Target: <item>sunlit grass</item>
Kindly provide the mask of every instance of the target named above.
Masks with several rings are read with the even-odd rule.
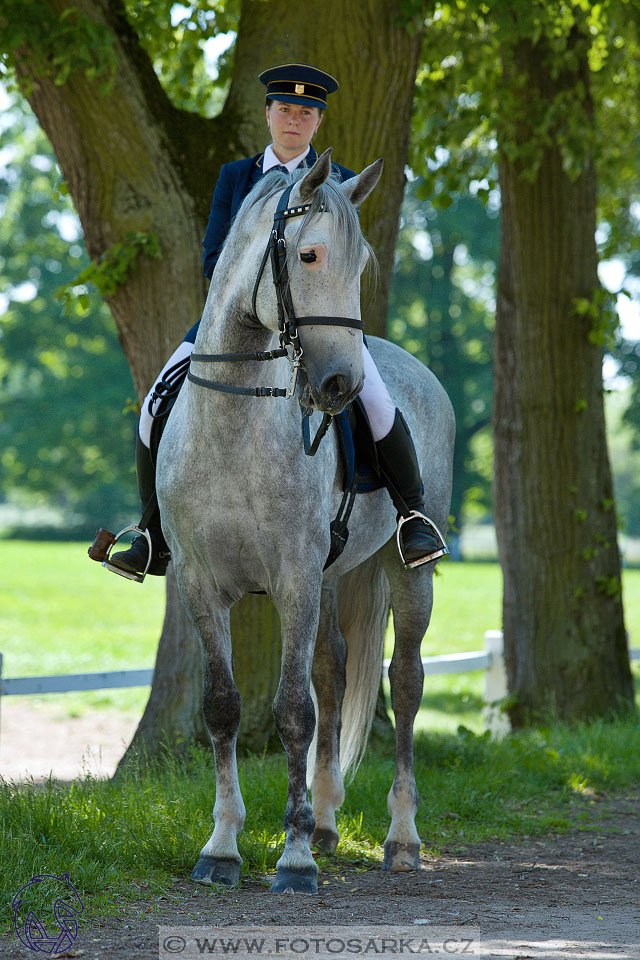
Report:
[[[92,672],[153,667],[164,615],[164,579],[148,577],[142,586],[110,574],[87,556],[88,544],[0,541],[0,651],[3,655],[3,675],[7,677]],[[148,689],[124,689],[54,695],[42,698],[30,697],[29,702],[51,702],[70,715],[89,709],[116,707],[141,713],[148,696]]]

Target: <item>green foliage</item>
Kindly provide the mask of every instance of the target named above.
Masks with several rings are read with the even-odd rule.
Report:
[[[603,258],[622,257],[629,272],[640,271],[640,233],[638,229],[640,149],[640,101],[637,96],[640,76],[639,3],[635,0],[606,0],[598,5],[578,0],[537,0],[528,4],[507,0],[464,0],[424,3],[406,1],[402,7],[408,20],[419,12],[426,16],[423,49],[418,75],[410,149],[410,167],[423,178],[422,195],[430,197],[433,207],[445,209],[469,189],[488,203],[497,182],[497,161],[500,153],[514,163],[524,178],[535,178],[544,149],[558,149],[567,175],[577,177],[595,161],[598,180],[599,227],[596,236]],[[627,368],[635,367],[633,346],[615,348],[617,322],[613,300],[605,291],[596,290],[592,298],[575,301],[574,310],[585,317],[585,334],[593,344],[624,355]],[[640,425],[640,387],[634,386],[634,399],[625,418]]]
[[[3,114],[0,147],[10,157],[0,172],[0,304],[5,308],[0,317],[0,492],[25,506],[43,498],[80,523],[115,522],[128,510],[138,510],[131,454],[135,418],[122,416],[125,399],[135,394],[110,313],[96,295],[87,293],[69,303],[66,318],[56,300],[57,288],[76,284],[78,271],[93,270],[83,249],[80,227],[70,204],[58,189],[59,177],[50,145],[18,98]]]
[[[615,496],[617,506],[623,519],[623,528],[629,536],[640,537],[640,419],[634,423],[634,418],[638,418],[638,406],[634,404],[638,382],[637,378],[623,391],[615,391],[606,398],[607,427],[609,448],[614,471]],[[636,348],[635,361],[640,368],[640,343],[631,343],[627,346]],[[633,410],[633,417],[628,416]]]
[[[616,577],[596,576],[595,580],[597,592],[611,598],[621,595],[622,591],[622,586],[620,580]]]
[[[640,451],[640,341],[623,340],[619,335],[611,354],[618,364],[618,375],[628,381],[629,388],[626,394],[626,408],[622,416],[622,424],[629,429],[629,436],[632,449]]]
[[[496,182],[495,164],[497,147],[519,167],[523,176],[534,178],[544,149],[557,144],[567,174],[577,177],[595,157],[600,187],[599,206],[603,225],[599,235],[603,256],[639,256],[639,235],[632,211],[638,196],[640,101],[637,96],[640,67],[639,4],[636,0],[604,0],[596,5],[582,0],[536,0],[526,4],[513,0],[461,0],[421,4],[427,15],[421,61],[418,74],[410,154],[411,168],[425,178],[425,189],[441,207],[472,183],[480,186],[480,196],[488,197]],[[541,89],[528,92],[521,60],[527,51],[533,58]],[[405,3],[406,16],[415,15],[415,4]],[[589,65],[586,74],[580,71],[581,60]]]
[[[446,209],[425,198],[425,181],[419,178],[409,184],[403,206],[390,296],[389,336],[430,367],[444,385],[453,403],[457,422],[452,511],[459,526],[466,511],[491,508],[491,444],[481,448],[472,443],[482,431],[488,432],[491,419],[492,381],[492,346],[495,304],[494,287],[499,228],[497,209],[493,204],[486,208],[478,196],[457,196]]]
[[[237,31],[240,12],[240,0],[200,0],[178,6],[171,0],[126,0],[125,5],[128,20],[151,58],[158,76],[174,105],[209,116],[220,111],[230,82],[233,64],[234,46],[230,47],[218,60],[216,68],[217,76],[214,83],[206,66],[203,52],[206,41],[218,35]]]
[[[3,0],[0,16],[0,64],[5,68],[15,66],[15,58],[26,46],[33,52],[28,72],[20,72],[20,86],[28,92],[37,76],[51,76],[57,85],[65,84],[71,77],[81,73],[90,81],[100,80],[103,87],[108,86],[115,74],[117,64],[111,31],[108,27],[91,19],[77,7],[67,7],[58,17],[54,16],[50,5],[40,0]]]
[[[598,287],[593,290],[590,298],[584,297],[573,298],[572,305],[574,315],[587,319],[590,323],[587,334],[589,342],[595,345],[605,347],[610,351],[614,348],[616,335],[619,323],[616,307],[616,296],[602,287]]]
[[[104,298],[115,294],[118,287],[126,281],[137,260],[138,256],[143,253],[154,259],[162,259],[157,232],[132,231],[125,234],[124,239],[108,248],[97,262],[92,262],[72,281],[60,287],[55,296],[64,303],[65,313],[69,313],[72,307],[76,288],[91,282]],[[88,305],[88,297],[83,292],[80,303],[85,310]]]
[[[477,253],[481,201],[487,205],[490,243],[496,240],[497,145],[533,177],[543,148],[558,142],[568,173],[579,175],[593,150],[599,172],[601,221],[598,237],[604,256],[622,255],[632,271],[640,261],[640,235],[632,209],[638,194],[640,54],[638,0],[605,0],[597,5],[577,0],[537,0],[529,4],[508,0],[403,0],[402,19],[414,31],[427,21],[417,81],[410,154],[411,167],[421,178],[415,187],[421,199],[429,198],[429,216],[439,230],[438,217],[450,212],[470,261],[450,267],[440,254],[409,267],[410,258],[420,259],[410,240],[400,239],[392,305],[392,336],[434,367],[453,397],[459,424],[456,475],[455,503],[482,511],[490,504],[491,446],[488,434],[491,334],[491,273],[498,253]],[[210,39],[238,30],[240,0],[202,0],[177,6],[169,0],[124,0],[126,18],[150,56],[162,85],[176,106],[209,115],[219,111],[232,74],[233,47],[211,68],[202,55]],[[106,83],[113,74],[114,51],[108,31],[73,7],[56,20],[43,0],[5,0],[0,13],[0,63],[8,70],[25,38],[37,43],[39,68],[61,83],[80,75]],[[107,294],[133,264],[133,256],[144,244],[141,234],[124,250],[110,249],[102,262],[59,274],[72,334],[80,323],[84,332],[99,308],[81,288],[93,281]],[[19,368],[23,379],[45,371],[50,390],[69,387],[77,364],[59,337],[39,352],[37,366]],[[0,471],[0,489],[36,490],[44,474],[37,457],[14,451],[11,443]],[[521,95],[523,79],[516,65],[520,51],[532,45],[540,77],[558,81],[554,96]],[[611,317],[605,312],[591,318],[590,338],[610,347]],[[33,309],[13,301],[12,316],[2,320],[6,329]],[[595,117],[595,141],[584,134],[591,109]],[[114,405],[117,415],[131,390],[128,384]],[[68,210],[54,191],[52,209]],[[77,498],[55,493],[58,502],[73,504]],[[585,56],[589,72],[579,76],[578,63]],[[630,405],[627,420],[636,417],[640,402]],[[15,392],[5,395],[4,411],[14,402]],[[81,352],[93,340],[81,336]],[[440,281],[430,270],[444,269]],[[627,352],[625,364],[633,364],[633,354]],[[49,474],[54,463],[45,457]],[[82,463],[81,479],[89,467]]]

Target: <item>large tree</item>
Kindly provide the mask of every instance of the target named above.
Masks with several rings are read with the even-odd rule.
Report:
[[[457,183],[461,171],[488,193],[496,184],[489,152],[477,148],[497,140],[502,233],[494,362],[495,516],[504,581],[503,620],[512,720],[516,725],[554,716],[564,719],[600,717],[633,699],[624,627],[615,512],[605,436],[602,395],[602,357],[611,319],[598,281],[596,245],[597,163],[611,188],[612,169],[625,170],[622,145],[632,137],[620,121],[636,70],[636,3],[538,0],[525,5],[514,0],[460,1],[455,5],[437,3],[428,33],[432,45],[419,76],[421,131],[442,145],[425,172],[434,192],[448,193]]]
[[[264,147],[263,89],[256,77],[261,67],[293,60],[318,63],[338,75],[342,88],[318,134],[317,147],[334,146],[336,158],[359,170],[378,156],[385,157],[384,181],[363,210],[363,226],[378,255],[381,273],[376,297],[366,307],[367,330],[384,335],[387,297],[403,187],[414,80],[421,41],[420,23],[402,20],[399,0],[353,0],[346,13],[341,0],[330,0],[317,7],[278,0],[242,0],[230,87],[223,109],[213,119],[183,108],[179,88],[165,89],[153,68],[153,41],[174,36],[169,29],[171,2],[144,3],[101,0],[6,0],[0,11],[0,47],[51,142],[83,226],[87,249],[96,267],[89,278],[98,283],[113,313],[138,396],[143,397],[160,367],[201,311],[206,291],[201,269],[200,246],[216,176],[222,163],[258,152]],[[170,743],[185,742],[200,729],[198,657],[191,628],[184,615],[172,576],[168,578],[167,610],[151,696],[136,739],[153,753],[164,736]],[[244,710],[253,734],[244,741],[259,750],[270,730],[265,720],[278,677],[278,634],[272,609],[259,599],[251,598],[233,608],[237,682],[251,709]],[[179,54],[164,49],[158,58],[160,77],[167,75]],[[210,5],[202,3],[193,25],[207,19],[212,32]]]
[[[496,528],[504,577],[503,619],[508,677],[515,700],[509,714],[516,725],[554,715],[566,720],[606,715],[633,696],[622,604],[616,516],[605,432],[602,374],[606,308],[597,273],[596,232],[596,180],[593,160],[594,120],[589,67],[589,19],[576,7],[559,45],[551,17],[542,20],[536,40],[527,15],[517,17],[512,43],[503,45],[503,73],[511,90],[526,89],[527,98],[513,98],[504,121],[500,166],[503,229],[499,272],[494,391],[495,491]]]

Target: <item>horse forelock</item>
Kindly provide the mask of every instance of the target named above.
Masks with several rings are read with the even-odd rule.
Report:
[[[377,265],[374,252],[363,234],[356,208],[341,189],[339,176],[332,174],[326,182],[316,191],[309,210],[301,220],[293,244],[289,244],[289,257],[294,259],[298,245],[303,241],[306,228],[321,210],[333,214],[333,240],[343,245],[343,256],[336,264],[337,271],[346,277],[352,277],[360,272],[364,252],[366,251],[368,265],[375,270]],[[246,248],[245,228],[252,212],[260,216],[267,205],[286,188],[302,179],[309,170],[304,166],[288,174],[275,170],[261,178],[244,200],[233,222],[223,248],[231,247]]]

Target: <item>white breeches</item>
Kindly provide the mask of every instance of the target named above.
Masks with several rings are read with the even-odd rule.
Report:
[[[363,345],[363,357],[365,380],[360,396],[371,425],[373,437],[376,442],[388,434],[394,422],[396,409],[394,404],[367,347]],[[149,412],[149,405],[154,387],[151,388],[143,403],[139,426],[139,435],[145,446],[150,447],[151,428],[153,420]],[[167,371],[177,363],[189,356],[193,350],[195,344],[184,340],[168,360],[158,379],[163,379]]]

